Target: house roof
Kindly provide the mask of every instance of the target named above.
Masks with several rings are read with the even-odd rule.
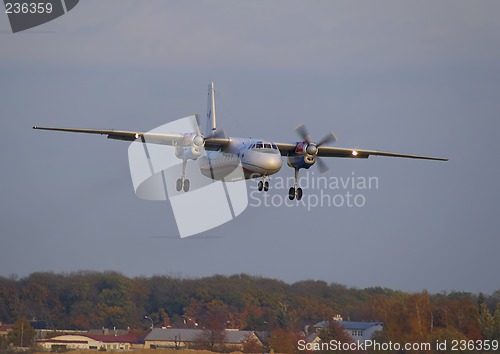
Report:
[[[86,334],[85,336],[95,340],[98,341],[106,343],[115,343],[119,342],[122,343],[130,343],[137,344],[141,342],[140,338],[137,337],[133,335],[114,335],[92,334]]]
[[[240,343],[244,342],[247,338],[253,334],[254,332],[250,331],[230,330],[225,330],[226,338],[225,342],[228,343]]]
[[[145,341],[172,341],[193,342],[198,341],[201,334],[205,331],[201,329],[195,329],[159,328],[155,328],[146,336]],[[255,332],[249,331],[229,330],[225,330],[225,343],[240,343],[244,342],[246,338]]]
[[[13,324],[1,323],[0,321],[0,332],[5,332],[9,331],[13,329],[15,325]]]
[[[329,321],[322,321],[317,323],[312,327],[317,328],[325,328],[329,326]]]
[[[146,341],[172,341],[176,340],[189,341],[194,341],[196,336],[200,333],[199,330],[191,329],[180,329],[182,328],[176,329],[168,328],[164,329],[160,328],[154,328],[145,338]]]
[[[88,341],[86,340],[74,340],[56,339],[40,339],[35,341],[38,343],[51,343],[70,344],[68,343],[75,344],[88,344]]]
[[[91,329],[87,331],[87,334],[96,335],[127,335],[129,332],[129,330],[125,329],[111,329],[104,328],[100,329]]]
[[[67,342],[76,343],[88,343],[88,339],[104,343],[125,343],[136,344],[141,343],[140,338],[132,335],[117,335],[119,336],[111,335],[101,335],[83,334],[78,335],[62,335],[58,336],[48,339],[38,340],[38,342],[48,342],[63,343]]]
[[[338,324],[348,330],[365,330],[371,327],[376,325],[378,326],[382,326],[382,322],[366,322],[346,321],[338,321]],[[329,321],[321,321],[314,325],[315,328],[325,328],[329,326]]]
[[[309,343],[311,343],[317,340],[319,337],[316,333],[312,333],[310,334],[306,337],[306,341]]]

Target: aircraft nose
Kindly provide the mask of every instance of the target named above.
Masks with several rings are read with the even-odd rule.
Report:
[[[266,160],[266,169],[270,171],[272,171],[272,173],[276,173],[277,172],[281,169],[282,165],[282,160],[281,155],[277,154],[276,155],[272,154],[274,155],[269,155]]]

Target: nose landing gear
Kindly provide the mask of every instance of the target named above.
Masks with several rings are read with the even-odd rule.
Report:
[[[263,177],[262,181],[259,181],[258,184],[258,191],[260,191],[264,190],[266,193],[269,189],[269,182],[265,180],[267,176],[263,176]]]

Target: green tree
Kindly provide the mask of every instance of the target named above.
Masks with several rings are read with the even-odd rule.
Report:
[[[484,302],[479,305],[479,323],[483,339],[490,340],[494,339],[495,331],[495,324],[493,315],[490,312],[487,305]]]
[[[439,353],[448,353],[452,354],[453,353],[457,353],[456,348],[454,349],[450,344],[454,341],[462,341],[462,340],[466,341],[468,338],[462,333],[454,328],[451,327],[447,328],[438,328],[432,332],[429,338],[429,343],[435,345],[439,343],[447,343],[445,352],[441,347]],[[471,353],[469,350],[464,353]]]
[[[494,318],[494,339],[500,340],[500,303],[499,301],[496,305],[496,306],[493,318]]]
[[[0,336],[0,353],[4,353],[7,352],[8,346],[8,341],[6,337],[4,336]]]
[[[16,322],[12,330],[8,335],[8,340],[13,346],[18,347],[32,347],[34,344],[34,339],[36,335],[36,332],[30,324],[26,318],[19,318]]]
[[[9,323],[13,323],[18,316],[20,312],[21,308],[21,302],[19,298],[19,292],[16,288],[16,280],[0,277],[0,319]]]

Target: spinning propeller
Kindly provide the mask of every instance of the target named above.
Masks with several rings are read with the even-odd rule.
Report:
[[[316,156],[318,152],[318,147],[319,147],[330,142],[336,142],[336,135],[332,132],[327,135],[321,140],[317,143],[311,141],[310,136],[304,124],[299,124],[295,129],[296,133],[301,137],[301,139],[307,143],[307,145],[305,148],[305,152],[309,155]],[[319,157],[316,157],[316,161],[321,174],[327,172],[329,168]]]

